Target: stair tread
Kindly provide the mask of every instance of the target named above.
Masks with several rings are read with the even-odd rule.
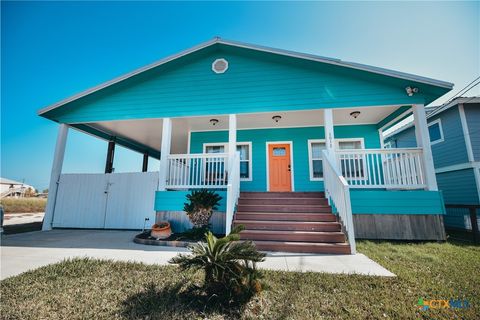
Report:
[[[324,204],[239,204],[239,206],[248,206],[253,207],[258,206],[262,206],[281,207],[289,206],[300,207],[321,207],[323,208],[330,207],[330,205]]]
[[[289,225],[294,224],[339,224],[339,222],[333,221],[317,221],[319,222],[313,221],[284,221],[278,220],[280,221],[264,220],[253,220],[237,219],[233,221],[235,222],[233,223],[240,223],[238,224],[245,223],[251,223],[266,224],[270,224],[272,223]]]
[[[254,211],[237,211],[236,214],[246,215],[251,214],[257,214],[276,215],[321,215],[336,216],[332,214],[334,213],[328,212],[282,212]]]
[[[343,235],[343,232],[339,231],[307,231],[285,230],[256,230],[246,229],[240,232],[242,233],[263,234],[283,234],[287,233],[289,234],[310,235]]]
[[[262,240],[247,240],[248,241],[252,241],[252,242],[260,244],[277,245],[281,244],[282,245],[287,245],[308,246],[319,246],[317,247],[328,246],[328,247],[335,246],[348,247],[350,246],[348,242],[334,242],[330,243],[326,242],[306,242],[284,241]]]
[[[319,197],[277,197],[283,199],[295,200],[299,199],[306,200],[312,200],[325,199],[327,198]],[[255,198],[255,200],[270,200],[275,199],[277,198],[267,197],[263,198],[257,197],[259,198]],[[240,199],[242,199],[242,193],[241,195],[240,193]],[[252,199],[250,198],[243,198],[244,199]]]

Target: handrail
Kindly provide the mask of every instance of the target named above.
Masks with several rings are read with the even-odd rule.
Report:
[[[231,231],[231,225],[232,227],[234,213],[237,205],[240,192],[240,154],[237,150],[234,155],[229,172],[227,190],[227,198],[225,223],[226,225],[225,232],[227,236]]]
[[[352,254],[356,254],[356,247],[354,229],[351,204],[349,185],[345,178],[341,174],[334,164],[333,156],[330,156],[327,150],[323,150],[324,187],[326,196],[329,202],[336,210],[345,230]]]
[[[168,167],[167,176],[166,187],[170,189],[185,189],[200,188],[219,189],[226,188],[228,175],[227,169],[228,165],[228,154],[224,153],[211,153],[207,154],[175,154],[167,156],[167,163]]]
[[[425,167],[422,156],[423,148],[395,148],[393,149],[344,149],[335,151],[336,162],[340,172],[348,182],[351,188],[374,188],[407,189],[426,189]]]

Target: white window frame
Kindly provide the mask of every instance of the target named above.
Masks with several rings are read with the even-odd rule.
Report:
[[[240,181],[252,181],[253,179],[253,173],[252,169],[253,167],[252,162],[253,164],[252,147],[252,142],[238,142],[237,141],[236,146],[247,145],[249,150],[249,160],[240,160],[240,162],[244,161],[242,162],[248,161],[249,163],[249,177],[247,178],[240,178]],[[206,151],[207,147],[212,146],[223,146],[226,154],[227,152],[228,154],[228,143],[204,143],[203,146],[203,153],[206,154]]]
[[[438,124],[440,133],[440,139],[438,139],[434,141],[430,141],[430,145],[434,145],[438,143],[444,142],[444,138],[443,131],[442,123],[440,118],[437,119],[428,123],[428,128],[433,125],[436,124]]]
[[[318,159],[313,159],[312,150],[312,144],[315,143],[325,143],[325,139],[309,139],[307,140],[308,144],[308,149],[309,169],[309,173],[310,181],[322,181],[324,180],[323,176],[322,178],[315,178],[313,174],[313,160],[320,160]],[[323,165],[323,156],[321,160],[322,162],[322,167]]]
[[[360,137],[356,138],[343,138],[335,139],[335,146],[336,150],[352,150],[350,149],[340,149],[340,142],[356,142],[360,141],[361,146],[360,150],[364,150],[365,148],[365,144],[364,139],[363,137]],[[365,159],[363,159],[363,176],[359,177],[358,181],[359,180],[367,180],[369,175],[367,171],[367,164]],[[338,161],[338,168],[341,173],[342,173],[341,161]],[[352,149],[355,150],[357,149]]]
[[[312,143],[325,143],[325,139],[307,139],[308,147],[309,170],[309,175],[310,181],[322,181],[325,179],[323,178],[315,178],[313,175],[313,170]],[[365,149],[365,147],[364,138],[339,138],[334,140],[336,150],[340,150],[339,146],[341,141],[342,142],[356,142],[360,141],[361,149]],[[364,160],[363,164],[364,170],[364,177],[360,178],[362,179],[368,179],[366,178],[367,172],[367,166]],[[322,166],[323,164],[323,158],[322,160]],[[340,165],[339,168],[341,170]]]

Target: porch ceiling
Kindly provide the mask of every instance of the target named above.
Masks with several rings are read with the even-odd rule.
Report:
[[[135,151],[148,150],[160,151],[163,119],[142,119],[140,120],[128,120],[85,123],[84,125],[103,133],[102,138],[109,137],[120,137],[119,144],[123,141],[129,141],[131,145],[124,145],[130,148],[135,145]],[[306,110],[291,112],[274,112],[237,115],[237,129],[280,128],[314,126],[323,126],[323,110]],[[172,154],[178,154],[187,153],[188,145],[188,134],[192,131],[209,131],[228,130],[228,115],[179,118],[172,119]],[[400,107],[398,106],[386,106],[382,107],[366,107],[334,110],[334,121],[335,125],[377,124]],[[360,115],[356,119],[349,115],[353,111],[360,111]],[[214,127],[210,122],[210,118],[220,120]],[[280,115],[281,119],[277,123],[271,118],[276,115]]]

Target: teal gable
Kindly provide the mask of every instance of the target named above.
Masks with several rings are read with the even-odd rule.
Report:
[[[417,103],[425,104],[450,89],[364,71],[356,68],[349,68],[333,63],[323,63],[260,51],[221,44],[217,43],[142,72],[107,87],[40,113],[43,116],[61,123],[70,123],[117,120],[191,116],[276,111],[288,111],[333,108],[390,105],[409,105]],[[212,62],[218,58],[225,58],[228,62],[228,68],[225,73],[217,74],[212,71]],[[407,86],[417,86],[420,93],[410,97],[404,93]]]

